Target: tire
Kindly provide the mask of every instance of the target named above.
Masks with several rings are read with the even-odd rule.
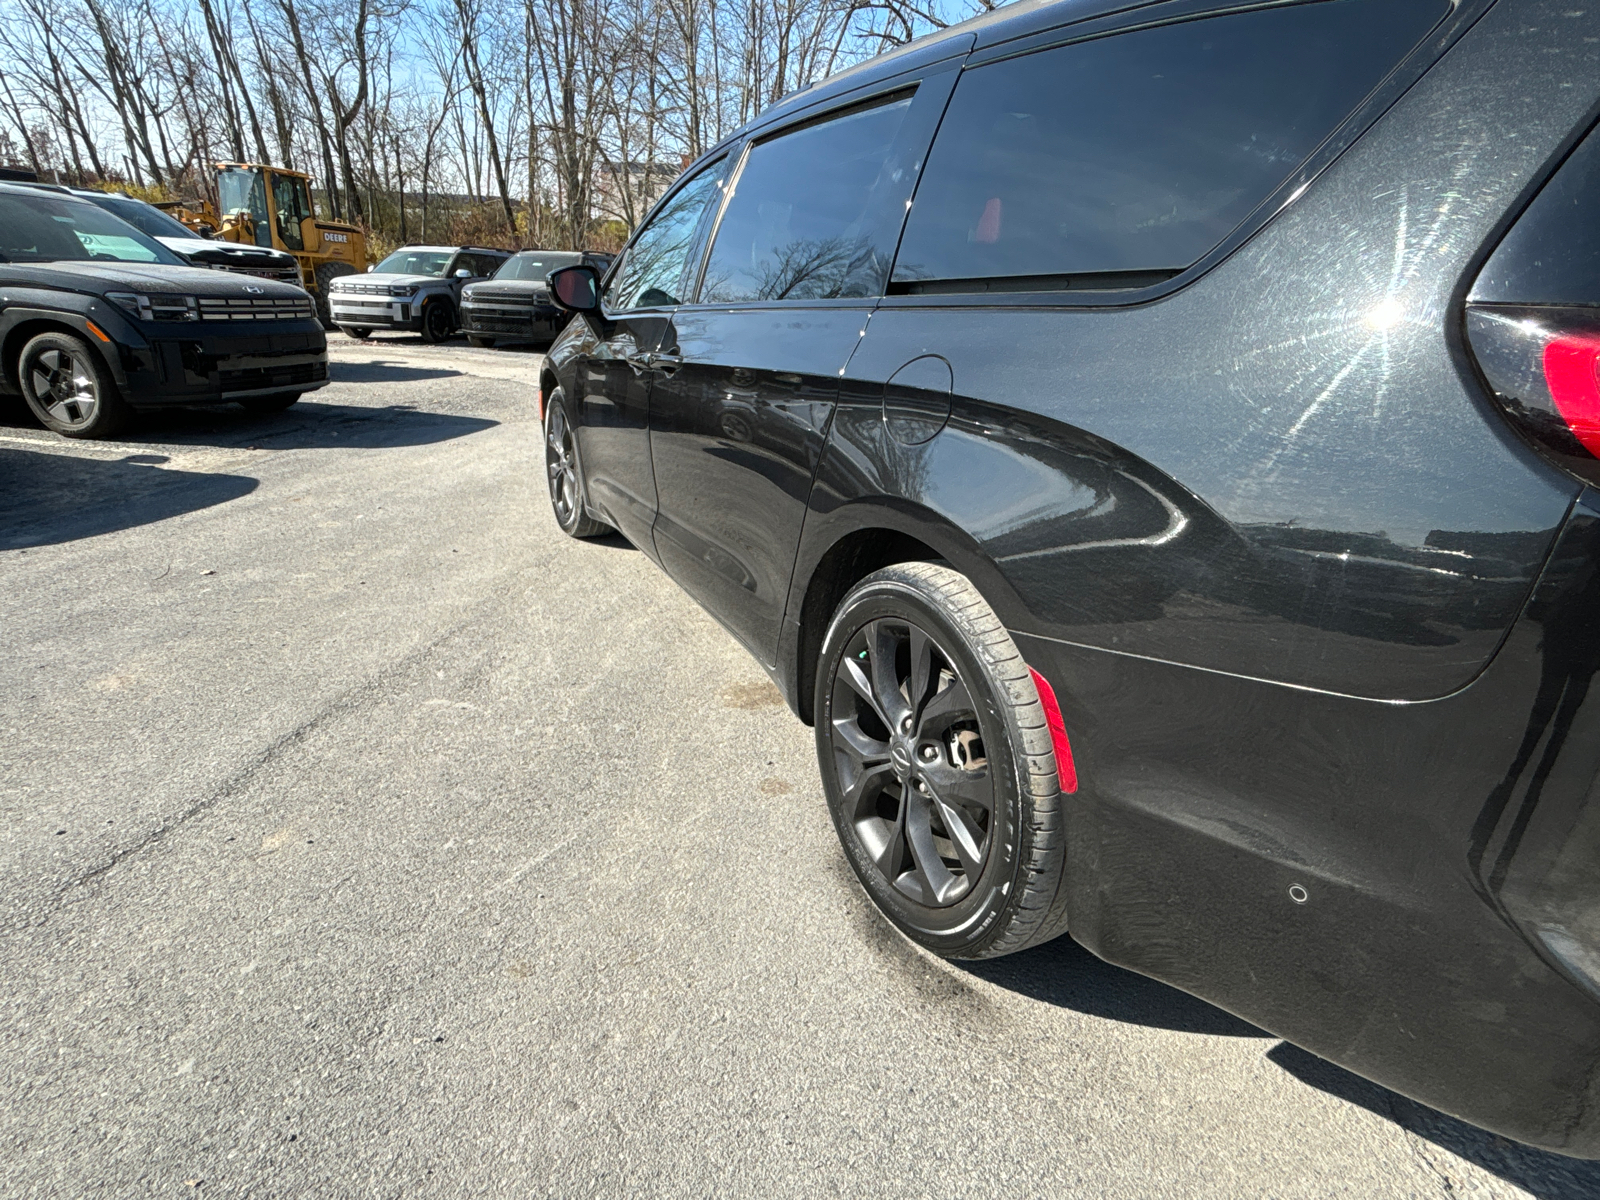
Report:
[[[313,275],[316,286],[314,300],[318,317],[324,328],[330,330],[334,328],[329,297],[329,286],[334,279],[356,273],[354,267],[349,264],[340,262],[327,262],[316,267]]]
[[[284,411],[294,405],[300,398],[301,393],[282,393],[280,394],[247,398],[240,401],[246,411],[253,414],[269,414]]]
[[[371,337],[372,330],[369,328],[361,327],[339,326],[340,331],[352,338],[358,340],[366,340]]]
[[[611,526],[589,517],[585,511],[581,472],[572,430],[563,392],[558,387],[547,399],[544,425],[546,468],[553,512],[559,526],[568,536],[581,539],[594,537],[614,532]]]
[[[48,428],[67,437],[91,439],[112,437],[128,426],[133,415],[108,368],[84,339],[66,333],[50,332],[38,335],[25,343],[17,362],[18,377],[25,400],[36,417]]]
[[[816,745],[829,809],[849,863],[872,900],[913,941],[944,958],[975,959],[1014,953],[1066,932],[1064,816],[1052,739],[1031,673],[997,616],[966,577],[943,565],[910,563],[887,568],[865,578],[841,601],[824,640],[814,700]],[[926,664],[914,676],[913,661]]]
[[[495,338],[468,335],[467,340],[470,345],[479,348],[492,348],[495,344]]]
[[[437,344],[448,340],[454,330],[455,324],[453,310],[448,300],[436,299],[424,303],[421,325],[421,335],[424,342],[431,344]]]

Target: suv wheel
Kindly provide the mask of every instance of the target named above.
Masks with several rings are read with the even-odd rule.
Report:
[[[545,451],[548,483],[554,515],[562,530],[573,538],[587,538],[613,532],[610,526],[589,517],[585,511],[575,440],[565,408],[564,393],[558,388],[547,398],[545,420]]]
[[[346,262],[324,262],[317,267],[313,273],[316,288],[314,302],[319,320],[325,329],[335,328],[331,315],[330,286],[334,279],[356,273],[354,267]]]
[[[69,334],[51,332],[34,337],[24,346],[18,361],[18,377],[25,400],[37,418],[49,429],[69,437],[100,438],[112,436],[126,426],[132,414],[105,365],[84,340]]]
[[[847,858],[874,903],[911,939],[941,956],[970,959],[1004,955],[1048,940],[1065,931],[1063,814],[1052,739],[1031,673],[1002,623],[966,577],[944,566],[914,562],[886,568],[866,578],[847,595],[832,620],[822,651],[815,696],[815,733],[825,795]]]
[[[436,344],[447,340],[453,331],[454,323],[452,308],[448,301],[440,299],[428,301],[423,308],[421,336],[425,342]]]
[[[370,338],[372,332],[371,328],[346,326],[339,326],[340,331],[347,336],[357,340],[365,340]]]

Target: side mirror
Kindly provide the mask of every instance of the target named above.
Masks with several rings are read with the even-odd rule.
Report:
[[[464,267],[456,270],[453,274],[455,279],[467,279],[473,277],[472,272]]]
[[[369,264],[365,270],[370,273],[375,270],[375,264]]]
[[[599,312],[599,276],[591,265],[581,264],[559,269],[550,273],[547,277],[553,298],[558,306],[573,313],[592,314]]]

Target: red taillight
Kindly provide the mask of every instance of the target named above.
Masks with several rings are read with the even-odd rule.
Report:
[[[1543,356],[1544,376],[1554,405],[1579,443],[1592,454],[1600,459],[1600,337],[1557,337],[1545,346]]]
[[[1588,484],[1600,485],[1600,308],[1581,306],[1486,305],[1467,304],[1467,341],[1501,412],[1514,427],[1548,459]]]
[[[1057,761],[1061,790],[1069,794],[1076,792],[1078,784],[1073,755],[1060,708],[1051,685],[1038,671],[1030,668],[1030,672],[1047,719]]]

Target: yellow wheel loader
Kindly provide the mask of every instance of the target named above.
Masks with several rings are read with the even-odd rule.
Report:
[[[187,206],[165,206],[171,214],[206,236],[216,236],[228,241],[274,247],[292,254],[300,266],[303,285],[313,296],[324,327],[332,328],[327,295],[330,280],[367,269],[365,235],[359,227],[343,222],[318,220],[313,214],[309,193],[310,177],[306,173],[264,164],[218,163],[216,180],[220,214],[212,213],[205,203],[198,210]]]

